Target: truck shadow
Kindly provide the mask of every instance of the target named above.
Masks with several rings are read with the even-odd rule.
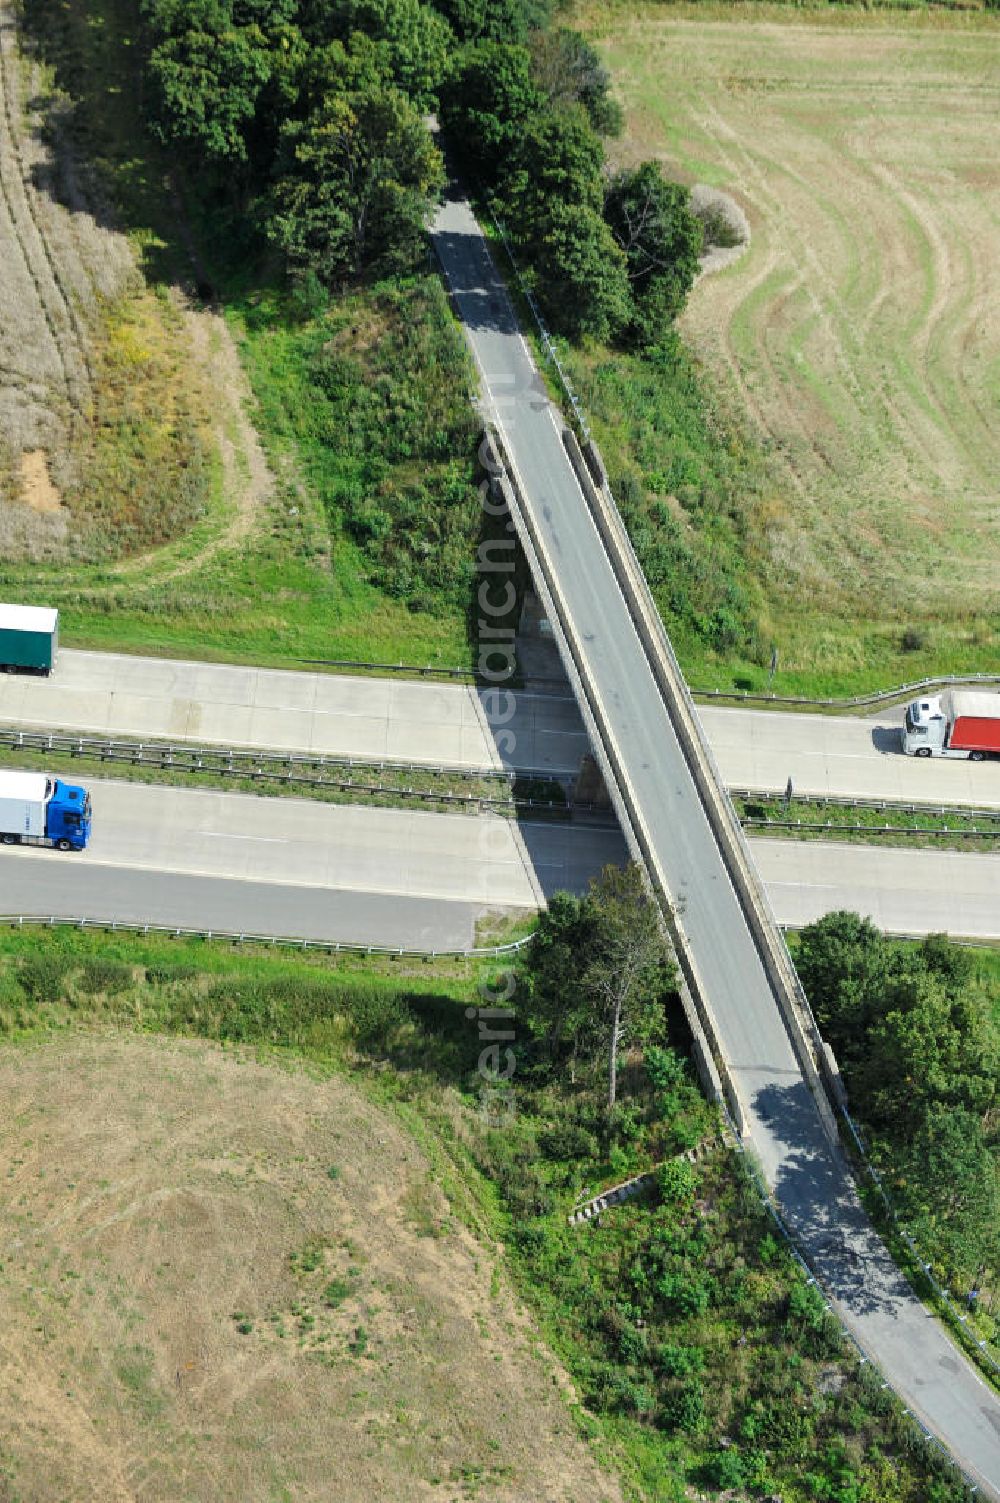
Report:
[[[881,755],[903,755],[901,727],[897,725],[880,725],[872,728],[871,737],[873,748]]]

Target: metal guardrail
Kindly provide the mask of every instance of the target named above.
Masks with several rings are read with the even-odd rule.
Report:
[[[458,949],[420,949],[402,946],[389,946],[348,941],[322,941],[305,938],[220,929],[205,929],[122,920],[74,916],[16,914],[0,914],[0,925],[19,928],[26,927],[90,929],[116,933],[132,933],[142,936],[157,935],[172,938],[194,938],[238,944],[256,944],[262,946],[332,954],[347,953],[428,960],[447,958],[494,958],[517,953],[533,941],[535,932],[504,945]]]
[[[846,795],[799,793],[793,792],[792,799],[796,804],[851,809],[863,809],[879,812],[890,811],[928,817],[953,818],[962,820],[979,819],[1000,823],[1000,807],[965,805],[931,804],[920,802],[907,802],[884,798],[858,798]],[[742,788],[730,788],[730,797],[746,802],[784,804],[788,802],[787,794],[779,791],[764,791]]]
[[[878,840],[888,836],[929,838],[932,842],[936,839],[983,840],[1000,840],[1000,827],[992,830],[974,829],[925,828],[902,825],[872,825],[826,822],[740,817],[743,830],[774,830],[807,832],[835,836],[839,833],[849,837],[859,834]]]
[[[111,764],[145,767],[155,770],[211,775],[349,792],[373,797],[388,796],[418,803],[445,804],[470,810],[553,815],[602,812],[595,805],[570,799],[523,797],[513,791],[518,783],[544,782],[564,787],[563,781],[548,771],[515,771],[502,768],[469,769],[442,764],[432,765],[293,753],[117,739],[0,727],[0,746],[72,756],[87,756]],[[326,768],[392,771],[433,778],[457,776],[504,782],[511,791],[507,797],[408,787],[349,777],[327,777],[320,775]]]
[[[474,681],[477,677],[474,669],[436,665],[412,665],[399,663],[371,662],[364,662],[356,660],[337,660],[321,658],[306,658],[298,661],[310,666],[320,666],[359,671],[368,674],[377,672],[391,674],[396,673],[424,677],[434,676],[455,679],[461,681]]]
[[[867,694],[843,697],[812,697],[804,695],[781,695],[759,690],[729,690],[692,688],[691,693],[700,699],[721,699],[745,703],[810,706],[824,709],[843,710],[889,704],[933,690],[973,684],[1000,684],[1000,674],[972,673],[967,675],[956,675],[927,678],[883,691],[873,691]]]
[[[971,673],[928,678],[855,696],[829,697],[773,693],[766,690],[701,688],[689,684],[689,691],[696,700],[718,700],[743,704],[810,707],[837,711],[891,704],[933,690],[972,685],[1000,685],[1000,674]],[[394,664],[348,660],[301,659],[306,665],[325,666],[367,674],[392,673],[420,678],[437,676],[459,681],[480,682],[473,669],[431,665]],[[592,441],[577,398],[553,349],[552,356],[586,439]],[[564,684],[562,679],[531,676],[532,683]]]
[[[556,780],[551,772],[528,770],[523,771],[485,765],[478,767],[440,762],[428,764],[383,758],[289,751],[272,748],[237,747],[192,741],[176,742],[130,737],[109,737],[63,731],[32,730],[10,725],[0,725],[0,744],[14,748],[105,757],[110,760],[125,760],[130,754],[139,754],[144,758],[159,759],[182,770],[189,764],[196,770],[220,770],[216,764],[223,763],[226,768],[271,764],[289,770],[300,768],[359,768],[410,772],[428,776],[461,776],[512,782],[523,779]]]
[[[589,441],[591,435],[583,409],[562,362],[533,293],[525,280],[517,263],[502,223],[491,208],[490,217],[503,246],[519,288],[535,320],[546,355],[554,367],[584,438]]]

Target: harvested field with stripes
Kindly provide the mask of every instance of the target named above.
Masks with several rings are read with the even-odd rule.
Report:
[[[1000,422],[1000,304],[995,291],[1000,255],[1000,163],[995,148],[1000,106],[1000,23],[988,14],[867,13],[851,8],[629,4],[580,7],[580,16],[613,72],[626,112],[626,134],[613,148],[625,160],[658,156],[675,176],[724,190],[746,211],[752,242],[741,257],[698,283],[681,322],[682,332],[733,410],[742,416],[773,461],[769,493],[754,499],[749,536],[759,539],[774,630],[785,664],[819,668],[841,653],[849,671],[851,618],[894,623],[906,651],[958,646],[982,653],[1000,624]],[[826,632],[821,616],[843,623]]]

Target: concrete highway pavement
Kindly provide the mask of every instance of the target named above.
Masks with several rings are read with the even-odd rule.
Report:
[[[89,783],[95,810],[93,838],[87,852],[67,856],[26,848],[0,848],[0,910],[124,919],[310,937],[436,948],[469,945],[475,918],[492,909],[531,909],[555,890],[581,891],[603,865],[625,859],[624,843],[615,829],[398,810],[105,781]],[[866,913],[893,932],[919,934],[944,930],[959,935],[1000,938],[1000,911],[993,858],[962,853],[900,850],[761,838],[751,844],[779,922],[795,926],[844,906]]]
[[[219,744],[228,746],[478,769],[508,767],[574,772],[589,744],[568,686],[557,696],[518,691],[512,719],[493,733],[487,714],[506,714],[489,695],[468,685],[338,675],[62,650],[50,678],[0,675],[0,723],[105,736]]]
[[[889,933],[915,936],[944,931],[955,937],[1000,939],[1000,865],[996,856],[962,852],[760,838],[749,843],[779,923],[798,928],[836,909],[848,909],[868,917]]]
[[[322,804],[293,798],[263,799],[249,795],[90,781],[95,817],[89,849],[68,855],[27,847],[0,847],[0,912],[123,920],[433,949],[471,946],[476,920],[488,912],[533,909],[556,889],[582,890],[593,872],[624,857],[623,841],[615,828],[539,823],[520,825],[506,819]]]
[[[899,745],[903,711],[885,711],[868,718],[818,715],[702,705],[698,710],[722,778],[731,787],[765,791],[784,791],[790,776],[797,793],[932,804],[966,804],[1000,809],[1000,761],[978,763],[941,758],[921,759],[904,756]]]
[[[484,410],[500,430],[516,471],[532,531],[561,597],[562,626],[580,646],[581,677],[628,785],[629,801],[673,899],[681,902],[683,926],[752,1144],[800,1248],[819,1270],[841,1316],[899,1392],[990,1495],[1000,1498],[1000,1402],[909,1290],[865,1216],[841,1151],[828,1137],[667,708],[616,576],[561,440],[561,419],[553,410],[468,202],[454,193],[443,202],[431,233],[481,375]]]
[[[0,723],[104,735],[183,741],[474,769],[508,767],[572,776],[590,743],[569,688],[547,694],[518,690],[499,707],[491,692],[459,684],[419,683],[63,650],[51,679],[0,674]],[[898,747],[902,711],[890,710],[867,719],[701,706],[699,713],[724,780],[732,787],[783,792],[790,776],[797,792],[909,802],[969,804],[1000,808],[1000,764],[906,758]]]

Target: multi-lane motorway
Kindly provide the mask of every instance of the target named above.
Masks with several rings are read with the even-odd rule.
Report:
[[[580,891],[603,865],[625,859],[625,845],[616,827],[576,821],[569,824],[349,805],[88,779],[95,810],[93,837],[86,852],[66,857],[50,851],[4,847],[0,856],[0,913],[112,919],[313,939],[431,949],[470,947],[479,918],[501,910],[530,910],[556,890]],[[864,912],[890,932],[920,934],[942,930],[971,937],[1000,938],[994,856],[761,839],[751,844],[779,922],[798,926],[838,907]]]
[[[51,679],[0,676],[0,723],[102,735],[178,741],[475,769],[504,766],[573,775],[590,744],[575,702],[566,686],[546,692],[517,690],[500,740],[487,718],[488,696],[467,685],[411,681],[63,651]],[[901,708],[862,718],[701,706],[699,713],[722,776],[732,788],[783,791],[790,776],[798,793],[937,804],[965,803],[1000,809],[1000,764],[906,758],[900,751]]]
[[[522,478],[540,538],[559,579],[566,619],[586,651],[590,680],[628,771],[631,795],[683,919],[761,1163],[798,1237],[853,1330],[912,1405],[991,1495],[1000,1496],[1000,1405],[908,1292],[864,1217],[839,1153],[824,1132],[671,721],[559,437],[558,428],[470,214],[454,201],[444,209],[437,241],[479,360],[486,392]],[[381,924],[392,915],[399,944],[467,944],[474,916],[485,908],[529,906],[554,886],[576,886],[613,851],[614,832],[343,808],[107,784],[95,789],[98,835],[83,859],[17,849],[0,859],[0,909],[88,912],[97,917],[156,917],[179,925],[375,941]],[[501,759],[480,698],[466,687],[363,680],[65,654],[54,681],[0,680],[0,720],[56,728],[472,767],[512,765],[566,773],[575,769],[588,743],[570,699],[518,693],[512,739]],[[712,708],[702,713],[725,778],[731,785],[819,793],[1000,806],[998,767],[912,762],[899,756],[895,716],[828,720]],[[993,858],[766,843],[753,848],[781,917],[807,918],[829,906],[867,907],[864,894],[880,888],[923,912],[919,925],[994,933]],[[934,884],[952,903],[946,917],[927,905]],[[909,928],[883,905],[874,913],[888,928]],[[976,871],[971,890],[963,897],[959,873]]]

